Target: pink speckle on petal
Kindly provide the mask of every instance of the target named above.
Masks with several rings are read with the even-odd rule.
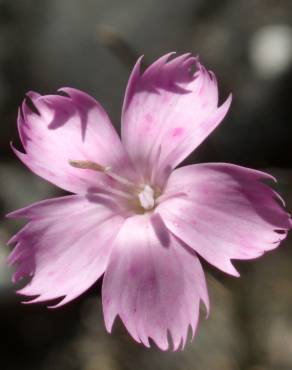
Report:
[[[153,128],[155,122],[153,116],[149,113],[147,113],[142,121],[143,125],[143,131],[141,131],[142,135],[148,135],[152,133],[154,128],[154,126]]]
[[[184,133],[184,129],[181,127],[177,127],[173,129],[172,134],[173,137],[181,137]]]
[[[154,120],[152,115],[148,113],[145,115],[145,120],[149,123],[153,123]]]

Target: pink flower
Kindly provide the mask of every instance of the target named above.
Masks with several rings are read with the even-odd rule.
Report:
[[[17,266],[12,280],[17,281],[26,276],[31,276],[31,280],[19,293],[32,298],[30,302],[40,302],[61,299],[53,307],[61,306],[79,296],[104,274],[102,292],[103,308],[106,327],[109,333],[118,314],[133,338],[148,347],[150,337],[163,351],[169,347],[168,336],[170,332],[174,350],[185,346],[189,325],[194,335],[197,326],[201,299],[209,312],[209,302],[205,278],[198,255],[220,270],[235,276],[240,276],[232,263],[232,259],[253,259],[277,247],[286,236],[291,225],[289,216],[281,207],[278,194],[260,180],[273,178],[266,173],[230,164],[213,163],[190,165],[175,169],[220,123],[229,109],[231,97],[218,107],[218,89],[214,74],[206,70],[197,59],[189,54],[170,59],[169,54],[160,58],[141,74],[139,59],[131,75],[126,91],[122,114],[121,142],[101,104],[83,92],[70,88],[61,89],[62,95],[41,95],[31,92],[27,94],[34,108],[25,99],[19,111],[18,128],[25,153],[14,150],[23,163],[33,172],[61,188],[74,194],[54,199],[46,200],[11,213],[10,217],[26,218],[28,222],[10,241],[16,245],[9,257],[9,263]]]

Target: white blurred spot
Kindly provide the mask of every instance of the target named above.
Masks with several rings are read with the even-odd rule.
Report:
[[[141,206],[146,210],[150,210],[154,207],[155,203],[155,195],[154,191],[149,185],[145,185],[142,191],[138,194],[138,198],[139,198]]]
[[[251,63],[259,77],[266,78],[273,78],[278,76],[285,72],[292,63],[292,28],[285,25],[270,25],[260,29],[251,37],[249,52]]]

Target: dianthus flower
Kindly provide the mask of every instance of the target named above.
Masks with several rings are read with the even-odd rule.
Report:
[[[29,91],[19,111],[18,130],[25,152],[14,149],[15,153],[30,170],[59,187],[74,194],[40,202],[11,213],[10,217],[24,218],[29,221],[10,241],[16,244],[9,258],[9,263],[17,267],[12,279],[16,281],[28,276],[32,278],[18,293],[31,297],[30,302],[59,301],[49,307],[59,307],[79,296],[104,274],[102,289],[102,302],[106,328],[110,332],[115,319],[118,315],[133,338],[148,347],[150,338],[163,350],[169,348],[168,334],[172,339],[173,350],[184,347],[190,326],[194,335],[198,323],[200,302],[209,310],[209,299],[204,275],[198,255],[220,270],[235,276],[240,276],[231,261],[253,259],[274,248],[285,238],[290,225],[289,215],[284,211],[278,194],[261,180],[272,179],[269,174],[231,164],[219,163],[196,164],[176,168],[220,123],[229,109],[231,96],[218,107],[218,90],[215,76],[201,65],[198,59],[188,54],[173,58],[168,54],[157,60],[142,73],[140,69],[141,57],[134,68],[127,86],[122,112],[120,140],[106,113],[97,101],[81,91],[71,88],[61,88],[62,94],[43,96]]]

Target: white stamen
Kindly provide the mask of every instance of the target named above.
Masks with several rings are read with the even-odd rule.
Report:
[[[105,169],[104,173],[113,179],[122,184],[128,186],[132,187],[136,185],[132,183],[132,182],[121,176],[120,176],[113,172],[112,171],[110,166],[106,166]]]
[[[138,195],[141,206],[146,210],[151,210],[154,206],[155,204],[154,191],[149,185],[145,185],[144,188]]]

